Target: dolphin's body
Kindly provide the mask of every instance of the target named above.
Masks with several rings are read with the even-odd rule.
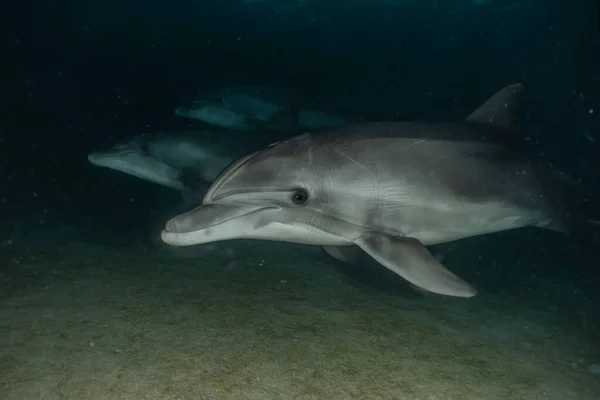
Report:
[[[567,180],[532,159],[525,142],[514,129],[514,110],[522,85],[511,85],[498,92],[463,122],[445,124],[396,122],[355,125],[316,135],[302,135],[241,158],[226,168],[208,190],[201,206],[171,219],[162,232],[162,240],[170,245],[184,246],[238,238],[251,238],[284,241],[327,246],[329,254],[344,260],[345,246],[356,245],[377,261],[415,285],[428,291],[446,295],[468,297],[477,294],[472,287],[442,266],[425,247],[469,237],[530,226],[563,231],[567,225]]]
[[[231,161],[243,154],[243,150],[223,141],[222,133],[217,133],[210,131],[189,131],[169,133],[148,133],[135,136],[117,144],[105,151],[96,151],[88,154],[88,160],[95,165],[119,171],[166,187],[185,192],[197,192],[203,186],[207,187]],[[219,142],[214,141],[218,137]]]
[[[315,110],[299,107],[297,97],[291,90],[276,90],[269,87],[255,86],[227,88],[201,93],[174,110],[176,115],[199,120],[212,125],[233,130],[248,131],[265,130],[298,133],[304,130],[318,130],[342,126],[350,122],[339,116]]]

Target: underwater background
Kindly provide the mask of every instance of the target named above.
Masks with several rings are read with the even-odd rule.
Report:
[[[207,129],[204,123],[175,115],[174,110],[197,93],[252,85],[291,86],[314,94],[311,106],[353,121],[411,120],[460,121],[497,90],[516,81],[525,85],[521,126],[544,157],[586,184],[596,205],[599,191],[600,31],[596,0],[419,0],[310,0],[34,1],[8,5],[0,17],[4,28],[0,105],[0,399],[558,399],[600,399],[600,226],[580,241],[549,231],[525,229],[472,238],[435,247],[444,264],[478,288],[480,294],[468,300],[414,292],[401,278],[370,261],[348,266],[325,255],[319,247],[263,241],[230,241],[208,246],[174,248],[161,243],[158,234],[168,219],[181,211],[181,195],[177,191],[90,164],[88,154],[140,133]],[[213,140],[218,147],[255,148],[260,132],[224,132]]]

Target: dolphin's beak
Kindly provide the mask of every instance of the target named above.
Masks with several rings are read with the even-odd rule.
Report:
[[[177,108],[176,108],[174,112],[176,116],[184,116],[184,117],[188,115],[189,113],[188,109],[181,107]]]
[[[168,221],[161,235],[162,240],[169,245],[178,246],[186,246],[251,236],[260,222],[263,218],[262,211],[275,208],[241,203],[232,203],[230,204],[206,204],[175,217]]]
[[[101,163],[104,158],[104,153],[97,152],[93,152],[87,155],[89,156],[87,157],[89,162],[94,165],[98,165],[101,164]]]

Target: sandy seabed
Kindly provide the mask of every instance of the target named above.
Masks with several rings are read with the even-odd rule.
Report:
[[[114,248],[74,242],[49,251],[4,253],[1,273],[2,305],[0,317],[0,399],[114,399],[334,399],[437,400],[600,399],[600,376],[590,372],[590,366],[600,361],[597,333],[585,316],[574,311],[572,319],[562,306],[545,302],[543,292],[507,296],[484,291],[469,301],[434,295],[408,297],[350,282],[349,278],[326,263],[287,246],[271,251],[262,244],[233,259],[217,251],[198,257],[174,257],[171,251],[133,246]]]

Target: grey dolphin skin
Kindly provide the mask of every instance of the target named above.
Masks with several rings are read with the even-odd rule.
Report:
[[[184,131],[165,133],[160,132],[140,134],[118,143],[107,150],[95,151],[88,155],[89,162],[95,165],[119,171],[153,183],[184,192],[195,192],[203,185],[205,190],[209,185],[229,163],[244,153],[239,147],[223,141],[223,132],[205,131]]]
[[[381,264],[415,285],[427,291],[450,296],[469,297],[476,295],[476,290],[440,264],[425,247],[475,236],[529,226],[565,231],[568,202],[566,186],[570,183],[558,173],[532,159],[526,140],[515,129],[515,109],[523,86],[515,83],[499,91],[461,123],[382,122],[349,126],[315,135],[301,135],[239,159],[226,168],[208,190],[201,206],[171,219],[161,234],[162,240],[169,245],[185,246],[239,238],[250,238],[293,242],[326,246],[331,255],[344,260],[344,246],[357,246]]]
[[[199,120],[211,125],[233,130],[246,131],[262,131],[269,130],[283,132],[290,132],[297,134],[304,130],[320,130],[347,125],[349,121],[339,116],[317,110],[298,107],[297,94],[292,90],[278,89],[265,86],[242,86],[222,89],[201,93],[184,103],[175,110],[176,115],[183,117]]]

